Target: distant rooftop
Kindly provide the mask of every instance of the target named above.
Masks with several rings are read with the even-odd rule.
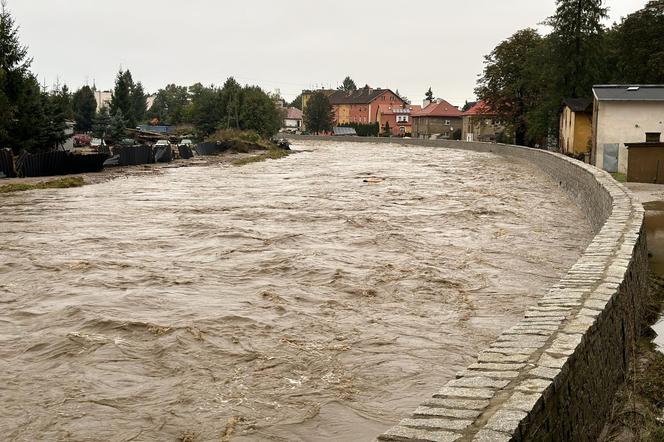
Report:
[[[664,85],[597,85],[593,87],[593,92],[598,101],[664,101]]]
[[[287,119],[300,120],[304,119],[303,118],[303,113],[300,109],[293,107],[289,107],[287,110]]]
[[[483,101],[477,102],[464,113],[465,116],[480,116],[484,115],[489,116],[495,115],[491,108]]]
[[[461,117],[463,114],[459,109],[452,105],[448,102],[442,99],[435,99],[437,100],[418,111],[412,113],[413,117]]]

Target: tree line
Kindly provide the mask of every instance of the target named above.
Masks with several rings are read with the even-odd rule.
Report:
[[[32,60],[29,56],[27,47],[20,42],[18,28],[4,0],[0,0],[0,147],[10,147],[16,152],[23,150],[31,152],[54,149],[63,145],[67,138],[65,131],[69,120],[75,121],[76,132],[91,133],[112,143],[118,141],[125,136],[126,128],[151,121],[156,124],[191,124],[202,138],[220,129],[231,128],[254,131],[265,137],[273,136],[281,128],[282,116],[275,104],[276,98],[256,86],[242,86],[230,77],[222,87],[206,86],[198,83],[190,87],[169,85],[157,92],[152,109],[147,109],[147,95],[140,81],[134,81],[130,70],[120,70],[116,76],[109,106],[98,108],[95,86],[86,85],[72,93],[66,85],[56,85],[49,90],[45,85],[40,85],[36,75],[30,70]]]
[[[485,68],[476,90],[478,98],[485,101],[507,124],[508,136],[518,145],[540,146],[551,145],[558,135],[558,116],[564,98],[591,98],[593,84],[633,84],[664,83],[664,0],[649,1],[646,6],[609,27],[602,24],[609,14],[603,0],[556,0],[556,13],[544,22],[552,28],[550,34],[542,35],[533,28],[520,30],[497,46],[485,59]]]
[[[148,113],[148,118],[159,121],[164,124],[192,124],[201,135],[207,136],[219,129],[230,129],[251,130],[267,138],[277,133],[281,127],[283,116],[274,104],[282,98],[265,92],[258,86],[242,86],[231,76],[220,88],[214,85],[206,86],[198,83],[189,87],[179,86],[172,84],[158,91],[153,104]]]

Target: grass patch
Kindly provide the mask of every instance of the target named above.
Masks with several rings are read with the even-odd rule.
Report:
[[[0,194],[32,190],[79,187],[83,186],[85,183],[84,179],[80,177],[68,177],[64,178],[36,183],[23,183],[9,184],[0,186]]]
[[[253,163],[265,161],[270,159],[274,160],[286,157],[293,152],[288,150],[275,149],[271,149],[265,153],[245,158],[240,159],[233,161],[233,165],[237,166],[241,166]]]
[[[625,183],[627,180],[627,178],[625,174],[623,173],[613,173],[611,174],[615,180],[621,183]]]

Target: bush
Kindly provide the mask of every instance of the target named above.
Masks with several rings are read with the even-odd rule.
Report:
[[[347,127],[354,128],[356,131],[358,136],[367,137],[378,137],[380,132],[380,126],[377,122],[375,123],[370,123],[366,124],[358,123],[348,123],[340,124],[339,127]]]

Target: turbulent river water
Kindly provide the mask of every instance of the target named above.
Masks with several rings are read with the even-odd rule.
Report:
[[[222,165],[166,169],[162,175],[132,176],[81,188],[0,194],[0,431],[3,440],[213,441],[234,440],[321,441],[370,440],[397,421],[474,359],[481,348],[518,319],[575,261],[590,238],[590,227],[559,187],[530,164],[487,153],[374,144],[299,143],[290,157],[241,167]]]

